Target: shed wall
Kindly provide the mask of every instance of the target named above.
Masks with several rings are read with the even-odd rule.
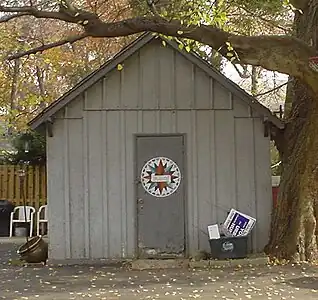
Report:
[[[242,99],[238,99],[217,82],[174,50],[151,42],[123,63],[124,68],[121,72],[114,70],[67,107],[63,115],[56,119],[54,125],[54,137],[48,138],[48,183],[49,219],[50,241],[50,259],[64,259],[125,258],[134,256],[136,247],[135,152],[134,134],[146,134],[175,133],[186,134],[187,186],[187,239],[189,254],[193,254],[199,249],[209,249],[206,233],[207,225],[222,222],[232,206],[257,218],[257,225],[253,233],[251,241],[254,251],[262,250],[267,241],[269,229],[271,204],[271,185],[269,139],[264,137],[262,122]]]

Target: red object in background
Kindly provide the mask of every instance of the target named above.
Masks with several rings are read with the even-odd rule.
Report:
[[[272,191],[273,205],[275,208],[277,205],[277,200],[279,187],[272,187]]]
[[[310,57],[309,60],[309,67],[315,71],[318,72],[318,56],[314,56],[316,57]]]
[[[280,176],[272,176],[272,193],[273,205],[274,209],[277,205],[277,201],[279,188],[280,180]]]

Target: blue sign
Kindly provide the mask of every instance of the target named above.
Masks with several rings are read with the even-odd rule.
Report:
[[[235,213],[232,220],[229,225],[228,230],[233,236],[237,236],[242,235],[249,222],[249,219],[243,216],[238,213]]]
[[[225,222],[224,221],[224,225],[226,232],[225,231],[226,236],[227,234],[231,236],[243,236],[248,234],[252,229],[255,224],[256,220],[256,219],[253,218],[236,210],[232,209],[231,210]]]

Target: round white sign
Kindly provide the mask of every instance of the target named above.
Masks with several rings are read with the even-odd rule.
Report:
[[[151,195],[157,197],[165,197],[169,196],[175,192],[178,188],[180,184],[181,180],[181,174],[180,170],[178,166],[175,162],[170,159],[166,157],[155,157],[146,162],[142,169],[141,174],[141,182],[145,190]]]

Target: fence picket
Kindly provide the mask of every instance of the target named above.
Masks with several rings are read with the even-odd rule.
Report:
[[[27,203],[28,204],[33,206],[37,209],[42,205],[47,203],[46,184],[46,168],[43,166],[26,166],[25,171],[24,190]],[[0,165],[0,198],[5,199],[10,201],[16,205],[22,205],[23,201],[23,197],[22,192],[20,189],[20,181],[18,171],[19,173],[20,166],[8,165]]]

